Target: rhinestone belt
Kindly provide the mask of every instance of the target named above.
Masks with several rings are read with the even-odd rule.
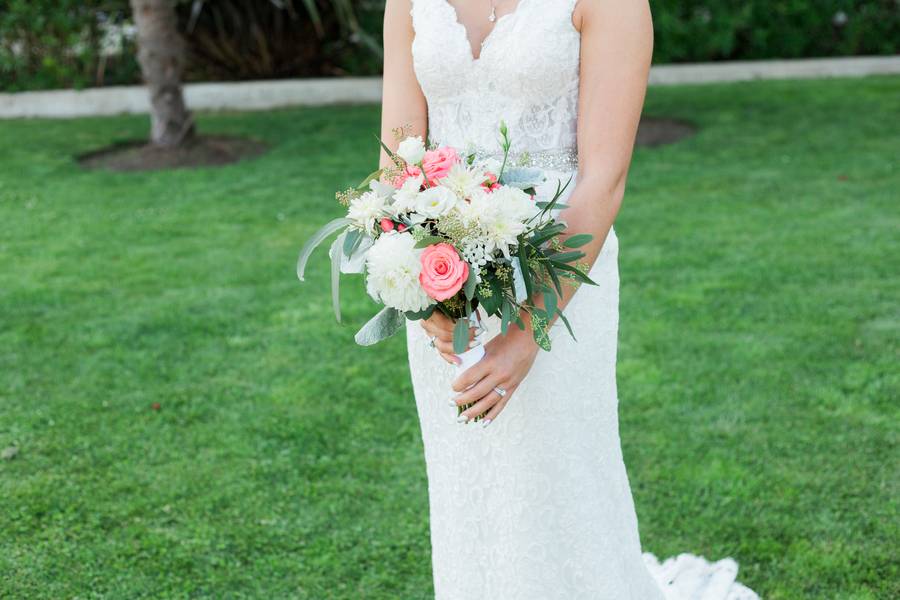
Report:
[[[578,166],[578,158],[576,149],[556,149],[532,152],[510,153],[507,164],[517,166],[535,167],[548,170],[565,172],[577,170]],[[500,160],[504,157],[501,151],[483,154],[477,153],[481,156]]]

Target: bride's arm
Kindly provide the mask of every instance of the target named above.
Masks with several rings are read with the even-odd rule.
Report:
[[[653,48],[653,36],[650,10],[646,0],[580,0],[574,20],[582,35],[577,134],[579,169],[577,183],[566,203],[570,208],[561,212],[561,219],[571,225],[565,235],[584,233],[593,234],[593,240],[582,248],[590,265],[595,261],[619,211],[623,197],[636,134],[643,105]],[[575,292],[570,286],[560,304],[564,306]]]
[[[596,260],[620,208],[646,88],[653,47],[652,21],[647,0],[579,0],[572,22],[581,32],[579,111],[577,129],[579,168],[577,183],[566,203],[569,207],[560,214],[569,225],[566,236],[582,233],[592,234],[594,240],[581,248],[589,265]],[[461,394],[454,400],[460,405],[478,402],[462,414],[470,418],[486,412],[486,424],[498,416],[530,369],[538,350],[530,329],[529,319],[525,319],[525,331],[512,327],[505,336],[496,336],[486,346],[486,357],[455,380],[453,389]],[[558,304],[562,309],[577,291],[572,286],[566,286]],[[494,391],[496,385],[508,392],[501,398]],[[540,298],[534,298],[535,305],[542,305]]]
[[[384,54],[381,138],[393,151],[399,146],[393,132],[397,127],[404,127],[406,134],[427,137],[427,104],[414,71],[411,47],[414,36],[411,14],[411,0],[387,0],[384,21]],[[420,322],[445,360],[452,363],[457,361],[452,352],[453,321],[436,310],[429,319]],[[380,159],[380,167],[391,166],[391,161],[382,149]]]
[[[399,127],[408,127],[408,134],[425,136],[427,129],[427,113],[426,102],[414,72],[411,48],[414,34],[410,12],[411,8],[411,0],[387,0],[384,19],[384,51],[381,138],[392,150],[396,150],[398,143],[392,132]],[[390,166],[390,160],[382,149],[380,160],[380,167]]]

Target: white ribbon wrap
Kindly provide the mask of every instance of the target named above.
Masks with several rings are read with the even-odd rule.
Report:
[[[460,354],[455,355],[460,361],[457,367],[457,372],[461,373],[473,366],[485,356],[485,351],[482,343],[482,339],[484,331],[477,310],[468,317],[471,326],[476,328],[476,334],[474,340],[477,345]]]

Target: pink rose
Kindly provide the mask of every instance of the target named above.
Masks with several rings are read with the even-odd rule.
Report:
[[[447,175],[452,167],[460,161],[456,150],[451,147],[442,147],[437,149],[426,152],[422,161],[425,177],[431,184],[435,183]]]
[[[395,226],[392,220],[388,218],[383,218],[380,222],[380,226],[383,232],[388,232],[393,230]]]
[[[439,301],[447,300],[455,295],[462,287],[468,278],[469,274],[469,265],[460,258],[455,248],[447,243],[440,243],[426,247],[420,256],[422,267],[419,277],[420,283],[427,294],[432,298]]]

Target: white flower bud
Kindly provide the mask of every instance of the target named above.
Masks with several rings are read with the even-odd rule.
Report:
[[[421,162],[424,157],[426,149],[421,135],[416,137],[409,137],[403,140],[398,147],[397,154],[405,161],[409,164],[417,164]]]

